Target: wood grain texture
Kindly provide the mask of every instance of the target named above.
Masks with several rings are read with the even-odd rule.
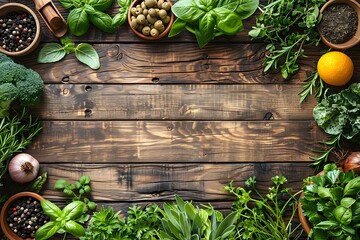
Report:
[[[296,190],[300,190],[302,183],[302,178],[313,175],[313,169],[309,167],[307,163],[267,163],[261,164],[257,163],[241,164],[243,163],[221,164],[117,164],[64,164],[60,163],[48,164],[42,163],[41,167],[41,171],[48,171],[49,177],[43,196],[50,200],[65,200],[63,193],[53,189],[53,186],[58,179],[65,179],[71,182],[78,180],[81,175],[89,175],[91,179],[92,197],[94,201],[115,202],[164,201],[173,200],[176,193],[185,199],[191,199],[204,202],[213,201],[231,201],[235,198],[221,189],[226,185],[232,180],[234,180],[234,186],[244,186],[244,181],[252,176],[256,176],[257,180],[257,186],[260,192],[266,193],[271,185],[271,177],[281,174],[290,179],[288,185]]]
[[[273,162],[309,162],[309,155],[316,146],[316,143],[325,139],[323,132],[310,121],[273,122],[265,121],[242,122],[237,121],[115,121],[44,121],[44,129],[42,133],[29,148],[28,152],[41,161],[47,163],[57,161],[69,163],[99,163],[162,162],[173,163],[182,162]]]
[[[190,85],[186,84],[178,85],[150,85],[138,84],[134,85],[94,84],[47,84],[42,102],[31,109],[32,113],[44,120],[99,120],[103,119],[110,120],[170,120],[174,119],[183,120],[251,120],[257,121],[266,119],[271,120],[313,120],[312,110],[316,103],[314,99],[310,99],[306,104],[299,104],[299,99],[297,95],[302,86],[274,84],[254,85],[221,85],[217,84],[205,85]]]

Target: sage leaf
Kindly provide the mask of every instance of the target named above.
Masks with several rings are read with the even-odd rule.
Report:
[[[73,236],[80,237],[85,235],[85,230],[83,226],[82,226],[78,223],[72,220],[66,222],[64,227],[66,231],[67,232],[73,235]]]
[[[48,200],[42,200],[40,203],[43,210],[46,215],[50,217],[51,220],[53,220],[61,217],[62,212],[60,208],[53,203]]]
[[[78,45],[75,50],[75,55],[77,59],[81,62],[85,64],[91,68],[95,70],[100,68],[100,62],[99,57],[95,49],[89,44],[85,43],[82,43]]]
[[[44,46],[40,51],[37,60],[40,63],[51,63],[59,61],[66,56],[66,51],[60,44],[56,43],[48,43],[44,45]]]
[[[60,228],[60,224],[58,222],[50,221],[42,226],[36,231],[35,235],[35,239],[39,240],[43,240],[48,239],[54,235]]]
[[[67,20],[69,28],[72,34],[73,34],[76,36],[81,36],[85,34],[88,30],[90,25],[88,18],[88,16],[84,8],[76,8],[72,10],[71,10],[68,16]]]

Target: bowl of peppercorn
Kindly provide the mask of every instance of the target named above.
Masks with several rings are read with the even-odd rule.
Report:
[[[128,22],[131,28],[136,35],[144,39],[149,40],[157,40],[166,36],[169,32],[174,21],[174,15],[171,10],[172,4],[170,0],[134,0],[130,6],[128,13]]]
[[[28,7],[22,4],[18,3],[8,3],[0,6],[0,52],[14,57],[18,56],[22,56],[26,55],[35,50],[38,45],[40,41],[40,34],[41,32],[40,23],[35,13]]]
[[[360,4],[355,0],[330,0],[322,6],[320,10],[321,18],[317,27],[318,32],[321,38],[322,42],[333,49],[341,50],[342,49],[346,49],[354,46],[359,43],[360,39]]]
[[[40,201],[45,199],[38,194],[31,192],[21,192],[14,195],[7,200],[3,206],[1,210],[0,219],[1,227],[3,232],[8,239],[15,240],[31,240],[35,239],[35,233],[38,228],[46,223],[50,219],[44,213],[41,207]]]

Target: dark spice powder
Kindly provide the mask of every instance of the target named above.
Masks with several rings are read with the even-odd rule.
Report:
[[[324,38],[330,42],[336,44],[343,43],[351,39],[355,34],[357,30],[358,20],[357,14],[355,10],[350,6],[346,4],[335,4],[328,7],[325,11],[324,9],[323,15],[318,27],[321,34],[323,34]]]

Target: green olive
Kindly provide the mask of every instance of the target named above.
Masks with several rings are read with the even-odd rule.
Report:
[[[148,14],[151,16],[156,18],[157,17],[157,13],[155,9],[154,8],[150,8],[148,11]]]
[[[145,24],[145,20],[146,20],[144,15],[143,14],[139,14],[141,15],[138,15],[136,19],[139,25],[140,24]]]
[[[141,7],[140,8],[136,8],[136,15],[138,15],[142,14],[143,10]]]
[[[150,35],[153,37],[157,37],[159,35],[159,31],[157,29],[153,28],[152,30],[151,28]]]
[[[136,14],[136,9],[137,8],[133,7],[131,9],[131,14],[135,16]]]
[[[155,0],[146,0],[144,1],[146,6],[150,8],[151,7],[155,6],[155,2],[156,4]]]
[[[150,35],[150,30],[151,30],[149,26],[144,26],[142,29],[142,33],[147,36]]]
[[[160,10],[162,7],[163,2],[164,4],[164,0],[158,0],[158,1],[157,5]]]
[[[146,18],[147,20],[150,24],[154,24],[157,20],[157,18],[156,17],[152,17],[152,16],[148,14]]]
[[[145,25],[137,25],[139,26],[135,29],[139,32],[142,32],[142,30],[144,26]]]
[[[139,4],[135,6],[137,7],[135,8],[141,8],[141,5]]]
[[[154,24],[154,26],[157,30],[161,31],[159,30],[163,29],[164,26],[162,21],[161,20],[157,20]]]
[[[148,15],[148,9],[144,9],[143,11],[143,15],[146,16]]]
[[[162,19],[164,19],[167,15],[167,11],[163,9],[159,10],[158,16]]]
[[[144,1],[142,2],[141,3],[141,8],[143,9],[147,9],[147,7]]]
[[[133,28],[135,28],[135,30],[138,26],[139,25],[136,19],[133,19],[131,22],[132,29]]]
[[[131,20],[135,20],[134,19],[136,20],[136,17],[135,16],[131,16]]]
[[[168,2],[164,2],[162,5],[162,9],[166,10],[166,11],[170,10],[171,6]]]
[[[162,20],[164,24],[168,24],[170,21],[170,16],[167,15],[163,20],[162,18]]]

